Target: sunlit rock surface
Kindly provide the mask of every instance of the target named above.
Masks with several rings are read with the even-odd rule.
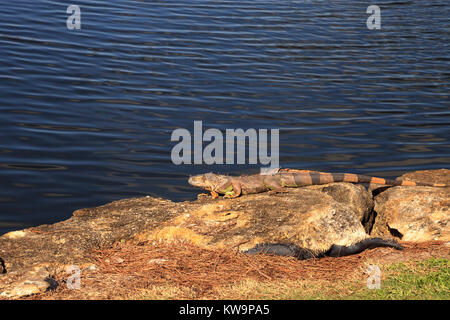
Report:
[[[379,236],[393,235],[405,241],[424,241],[433,240],[450,241],[450,188],[420,187],[393,187],[375,196],[375,211],[377,214],[372,234]],[[439,170],[431,170],[419,171],[403,175],[400,179],[406,180],[450,184],[450,170],[443,169]]]

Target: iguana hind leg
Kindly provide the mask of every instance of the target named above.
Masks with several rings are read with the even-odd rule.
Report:
[[[232,192],[228,193],[223,196],[226,198],[235,198],[239,197],[242,193],[242,189],[240,183],[235,181],[232,181]]]

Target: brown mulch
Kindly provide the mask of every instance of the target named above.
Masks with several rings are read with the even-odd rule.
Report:
[[[139,289],[168,285],[191,288],[199,298],[209,296],[217,288],[247,279],[263,281],[271,281],[279,279],[300,280],[300,279],[332,281],[336,279],[345,279],[359,273],[364,275],[364,264],[370,261],[385,263],[426,259],[434,257],[449,257],[449,247],[442,242],[415,243],[401,242],[405,249],[400,251],[389,248],[378,248],[347,257],[314,259],[299,261],[293,258],[264,255],[249,256],[241,253],[235,249],[211,250],[202,248],[189,243],[153,244],[148,242],[135,244],[118,244],[113,247],[92,252],[92,262],[97,268],[92,271],[81,271],[81,290],[69,290],[65,284],[66,274],[58,274],[54,277],[61,284],[54,290],[28,298],[31,299],[126,299],[134,296]]]

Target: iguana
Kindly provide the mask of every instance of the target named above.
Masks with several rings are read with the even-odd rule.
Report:
[[[280,191],[284,188],[288,187],[299,187],[337,182],[364,183],[372,183],[384,185],[399,186],[420,186],[443,187],[449,187],[445,184],[431,183],[409,181],[393,180],[348,173],[330,173],[284,169],[271,175],[262,175],[258,174],[236,177],[211,173],[202,174],[190,177],[188,181],[190,185],[202,188],[211,192],[212,197],[215,198],[220,194],[232,199],[241,195],[265,192],[266,191]]]

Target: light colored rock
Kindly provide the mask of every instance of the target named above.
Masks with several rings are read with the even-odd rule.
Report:
[[[150,264],[163,264],[169,260],[160,258],[159,259],[155,258],[157,259],[152,259],[147,262]]]
[[[114,260],[115,263],[119,264],[124,262],[124,259],[119,257],[115,257]]]
[[[353,211],[364,226],[368,228],[372,222],[372,212],[373,214],[374,203],[370,192],[367,192],[365,187],[361,184],[341,183],[333,183],[331,184],[314,186],[308,187],[308,189],[315,190],[319,190],[329,195],[336,201],[348,207]]]
[[[1,297],[12,298],[18,298],[44,292],[50,287],[50,283],[44,280],[25,280],[24,282],[17,284],[13,287],[11,291],[5,291],[1,293]]]
[[[47,268],[38,266],[32,270],[27,272],[17,280],[8,286],[8,288],[0,293],[0,297],[11,299],[15,299],[35,294],[42,293],[48,290],[49,288],[57,286],[57,282],[51,278],[47,269]]]
[[[12,231],[7,233],[3,235],[4,238],[15,239],[22,238],[26,236],[27,234],[28,233],[24,230],[18,230],[16,231]]]
[[[272,195],[266,193],[246,196],[234,199],[209,200],[199,201],[198,205],[177,216],[156,228],[145,231],[136,236],[135,241],[189,241],[206,248],[228,248],[237,247],[241,250],[247,250],[260,243],[271,242],[277,243],[288,242],[313,250],[327,250],[332,244],[345,245],[353,244],[367,237],[360,219],[371,211],[371,202],[366,190],[361,186],[349,184],[331,184],[326,186],[307,188],[294,188],[285,193]],[[348,205],[351,201],[366,205]]]
[[[435,240],[450,241],[450,188],[426,187],[393,187],[381,193],[375,197],[375,210],[377,214],[376,222],[372,231],[372,235],[377,236],[385,236],[389,234],[396,236],[406,241],[424,241]],[[450,179],[450,170],[441,169],[443,170],[422,171],[410,173],[399,178],[403,179],[417,181],[441,183],[449,183]]]
[[[82,270],[85,271],[89,272],[90,271],[94,271],[98,270],[98,267],[94,264],[86,264],[83,268]]]
[[[0,264],[6,268],[8,278],[11,271],[25,272],[33,266],[47,263],[53,266],[76,265],[81,266],[85,263],[90,261],[92,249],[111,246],[122,239],[128,239],[138,232],[158,225],[180,212],[183,208],[184,204],[156,198],[144,197],[140,198],[125,199],[113,202],[100,207],[81,209],[74,212],[74,216],[64,221],[48,225],[43,225],[13,232],[5,235],[0,235]],[[0,292],[4,291],[2,281],[0,281]],[[188,202],[186,206],[191,206]]]

